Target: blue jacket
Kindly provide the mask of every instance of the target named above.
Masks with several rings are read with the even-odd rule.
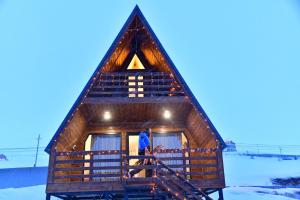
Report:
[[[150,141],[148,137],[146,132],[140,132],[139,135],[139,150],[143,150],[148,146],[150,145]]]

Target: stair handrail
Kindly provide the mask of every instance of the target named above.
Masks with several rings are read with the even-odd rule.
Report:
[[[175,171],[168,166],[162,161],[159,158],[152,154],[153,155],[147,155],[133,156],[127,155],[123,156],[123,159],[127,160],[131,159],[131,157],[137,158],[152,159],[155,163],[156,167],[155,176],[158,180],[159,178],[157,171],[158,170],[162,168],[162,167],[166,169],[182,181],[188,185],[194,190],[198,192],[203,196],[201,197],[205,197],[206,200],[214,200],[210,197],[204,192],[200,189],[198,188],[188,180],[181,176],[180,173]],[[163,167],[158,166],[157,163],[158,163]],[[125,164],[124,162],[125,166],[127,163]]]
[[[176,175],[176,177],[183,181],[195,190],[199,192],[202,196],[209,200],[214,200],[210,197],[204,192],[200,189],[198,188],[188,180],[181,176],[180,173],[179,173],[175,171],[169,167],[164,163],[156,157],[155,158],[156,162],[157,162],[166,169],[174,175]]]

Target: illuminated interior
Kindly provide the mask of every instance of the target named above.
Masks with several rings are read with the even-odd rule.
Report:
[[[144,94],[139,94],[137,93],[141,93],[144,91],[143,84],[143,76],[139,76],[137,77],[133,76],[129,76],[128,79],[129,80],[128,84],[130,87],[128,88],[128,92],[130,92],[129,97],[144,97]],[[140,60],[136,54],[135,54],[132,59],[127,69],[130,70],[141,70],[145,69],[145,68]]]
[[[138,155],[138,145],[139,135],[129,135],[129,155]],[[142,171],[135,175],[135,177],[145,177],[145,170],[142,170]],[[129,162],[130,165],[134,166],[134,164],[139,160],[137,159],[130,159]]]
[[[86,140],[85,145],[85,151],[91,151],[91,140],[92,136],[90,134]],[[90,167],[90,163],[89,162],[85,162],[84,165],[84,167]],[[90,172],[90,170],[84,170],[84,175],[88,175]],[[85,155],[85,160],[90,160],[90,155]],[[89,181],[89,178],[84,178],[84,181]]]
[[[145,69],[145,68],[136,54],[135,54],[132,59],[127,69],[130,70],[138,70]]]
[[[137,76],[139,77],[132,76],[128,76],[128,81],[129,79],[128,86],[129,84],[128,92],[130,92],[129,97],[144,97],[143,91],[144,93],[143,82],[143,76]]]

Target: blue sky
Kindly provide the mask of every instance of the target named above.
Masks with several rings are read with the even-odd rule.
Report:
[[[173,61],[224,139],[231,139],[237,142],[246,143],[279,144],[299,144],[300,134],[300,10],[300,2],[295,0],[256,0],[242,1],[238,0],[218,1],[146,1],[106,1],[92,0],[86,1],[62,0],[40,1],[0,0],[0,131],[1,136],[0,147],[30,147],[35,145],[38,133],[42,136],[41,145],[46,146],[114,39],[134,7],[137,3]]]

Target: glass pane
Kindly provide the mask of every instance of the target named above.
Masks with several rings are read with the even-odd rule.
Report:
[[[154,148],[159,145],[163,145],[163,149],[182,149],[182,137],[181,133],[156,133],[154,134],[153,135],[153,146]],[[177,166],[172,166],[171,168],[176,171],[181,171],[182,169],[183,161],[181,160],[164,160],[163,162],[167,165],[179,165]],[[182,153],[178,153],[172,152],[174,153],[159,153],[157,156],[160,158],[166,157],[170,158],[174,157],[178,158],[183,156]]]
[[[92,151],[111,150],[120,150],[120,142],[121,142],[119,134],[110,135],[106,134],[102,134],[104,135],[94,135],[92,139]],[[115,167],[115,169],[107,169],[93,170],[94,175],[95,174],[115,174],[120,173],[120,162],[94,162],[93,166],[96,167]],[[120,154],[112,154],[108,155],[94,155],[93,158],[94,160],[101,159],[118,159],[120,158]],[[119,177],[102,177],[100,178],[95,178],[92,180],[97,181],[115,181],[119,179]]]

